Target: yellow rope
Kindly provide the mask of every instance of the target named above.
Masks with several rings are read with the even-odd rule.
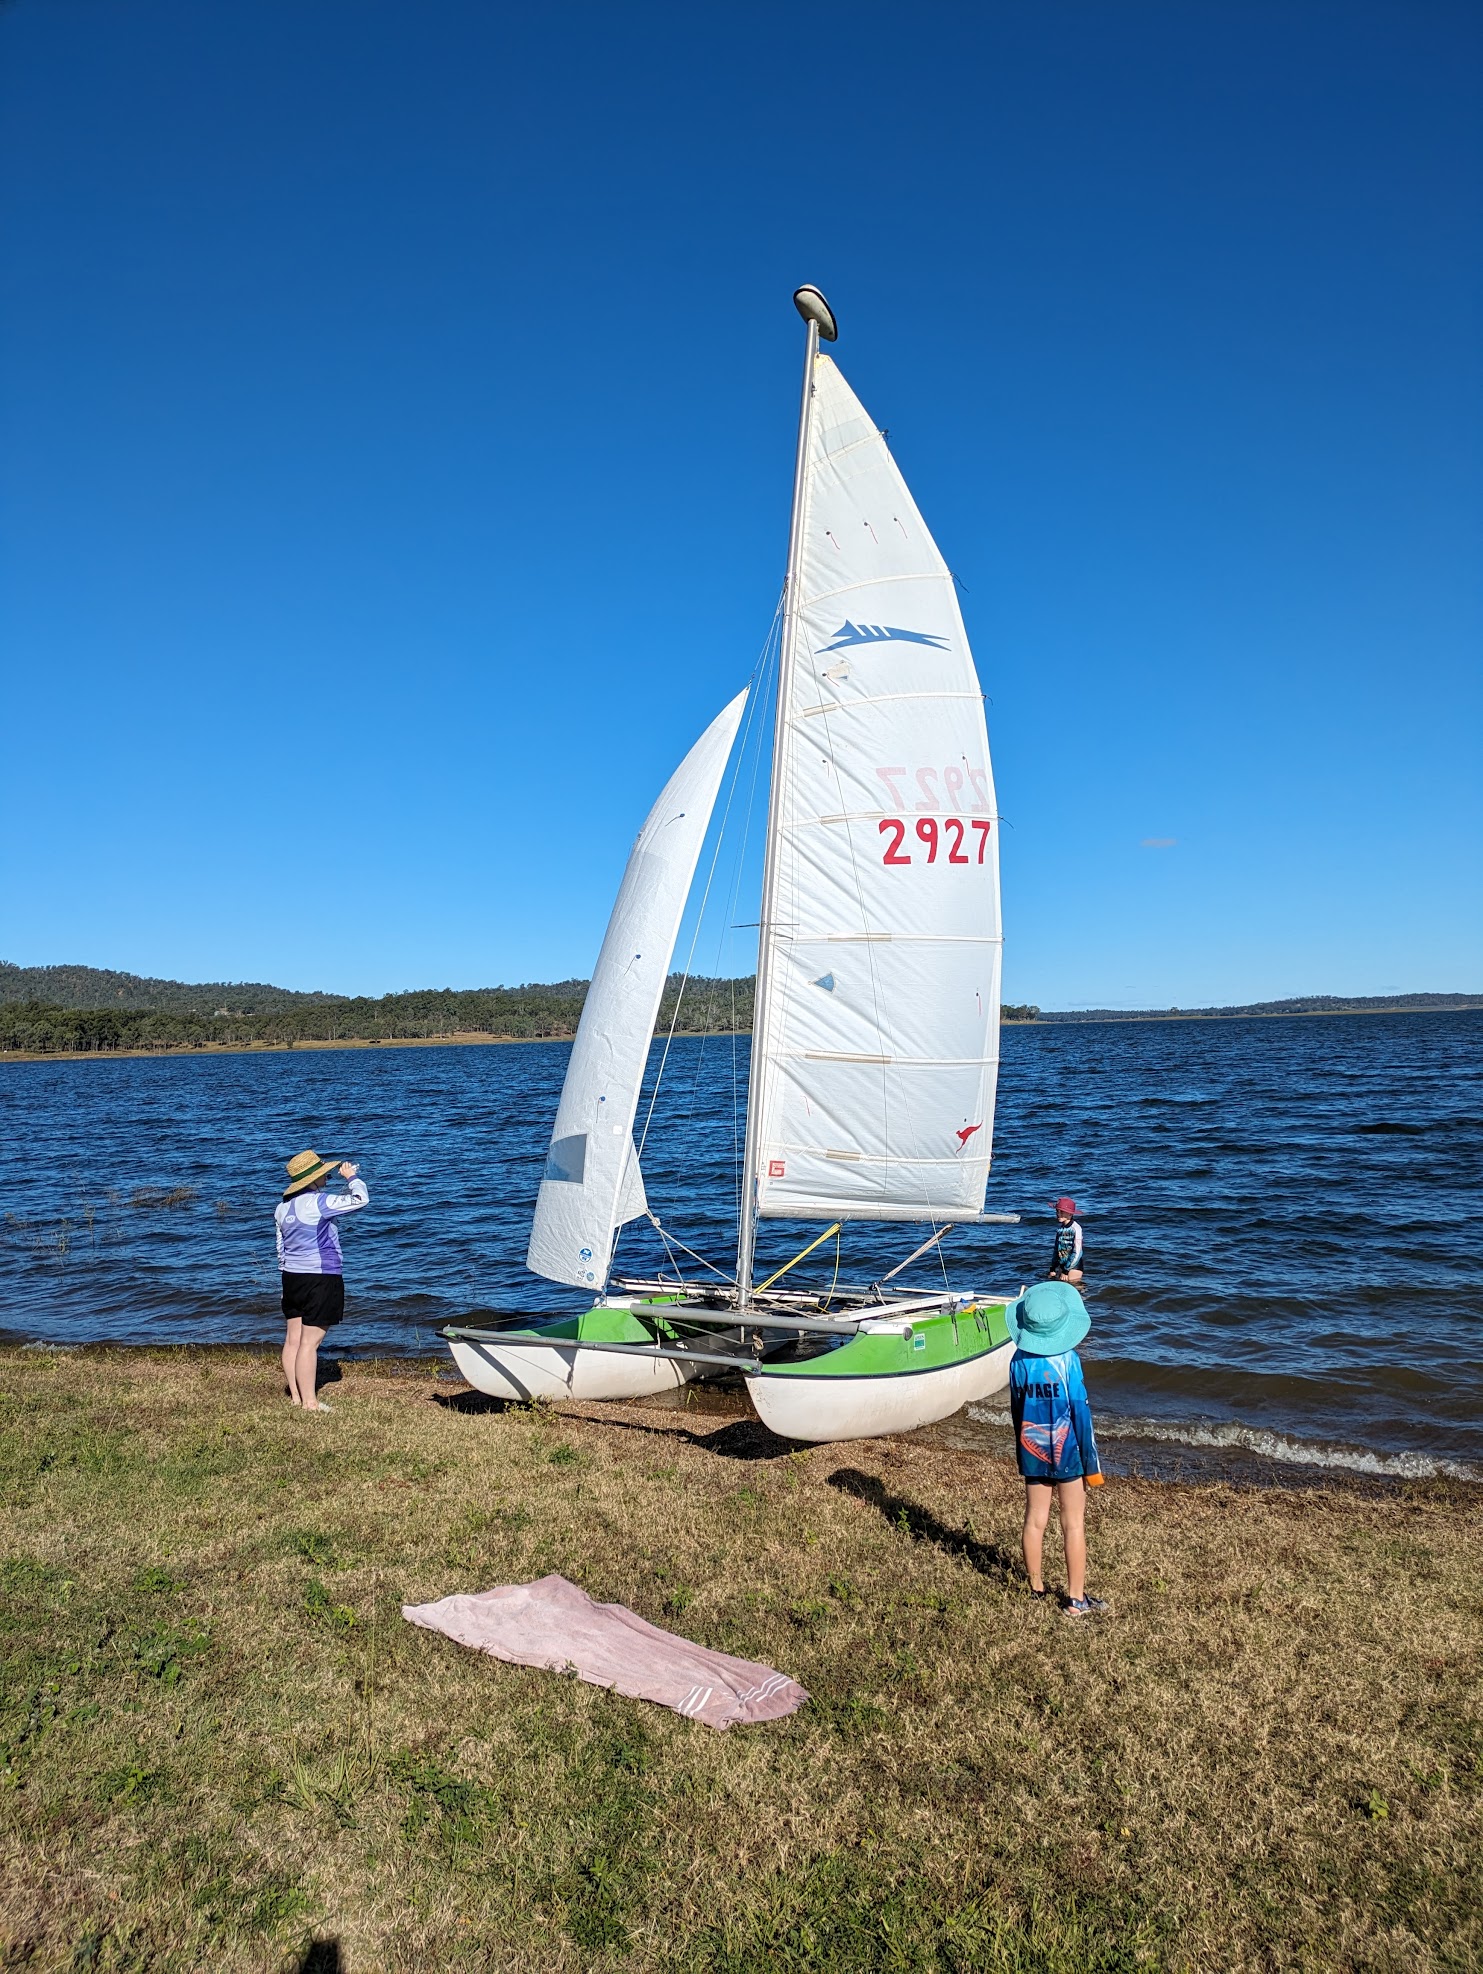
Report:
[[[753,1291],[757,1294],[763,1293],[799,1262],[830,1237],[840,1233],[842,1223],[833,1223],[819,1236]]]

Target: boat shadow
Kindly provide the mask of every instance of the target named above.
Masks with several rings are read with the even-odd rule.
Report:
[[[724,1459],[756,1461],[784,1458],[801,1451],[797,1443],[774,1434],[755,1418],[734,1419],[722,1426],[704,1433],[677,1426],[648,1425],[632,1419],[605,1417],[599,1420],[588,1419],[587,1423],[600,1424],[607,1430],[639,1433],[672,1441],[678,1440]],[[432,1393],[432,1402],[448,1411],[466,1415],[486,1415],[527,1409],[523,1401],[507,1400],[472,1391],[444,1394]]]
[[[889,1492],[880,1478],[852,1468],[840,1468],[827,1477],[829,1485],[874,1507],[893,1527],[919,1541],[929,1542],[946,1553],[963,1559],[979,1574],[1004,1583],[1021,1572],[1020,1560],[999,1545],[978,1539],[967,1526],[951,1527],[922,1505]]]
[[[434,1404],[445,1410],[468,1416],[493,1414],[498,1415],[510,1410],[527,1409],[524,1401],[504,1399],[476,1391],[469,1390],[455,1393],[431,1393],[431,1399]]]
[[[677,1439],[700,1450],[725,1459],[759,1461],[789,1457],[800,1450],[796,1442],[778,1436],[753,1417],[734,1420],[709,1432],[701,1433],[684,1428],[649,1426],[630,1420],[604,1420],[604,1424],[623,1430],[659,1436],[671,1441]]]

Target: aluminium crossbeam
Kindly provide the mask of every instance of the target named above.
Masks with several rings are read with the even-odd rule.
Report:
[[[637,1344],[580,1339],[556,1339],[520,1335],[510,1332],[483,1331],[451,1326],[439,1332],[446,1338],[501,1344],[505,1346],[567,1350],[585,1350],[650,1358],[667,1358],[685,1361],[722,1364],[746,1371],[757,1371],[761,1367],[755,1358],[734,1353],[700,1352],[681,1346]]]

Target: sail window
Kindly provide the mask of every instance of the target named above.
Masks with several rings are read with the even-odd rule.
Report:
[[[582,1184],[584,1180],[586,1160],[587,1134],[581,1133],[554,1140],[550,1147],[543,1175],[546,1180]]]

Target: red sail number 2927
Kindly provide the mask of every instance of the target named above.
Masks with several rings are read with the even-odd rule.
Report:
[[[956,865],[983,864],[991,826],[991,819],[923,816],[914,819],[914,835],[926,848],[925,861],[930,864],[938,861],[939,850],[945,851],[945,862]],[[909,826],[903,819],[887,817],[879,822],[879,833],[886,838],[882,860],[885,865],[909,865],[914,861],[911,852],[902,850]],[[977,835],[977,855],[971,856],[972,842],[964,843],[970,830]]]

